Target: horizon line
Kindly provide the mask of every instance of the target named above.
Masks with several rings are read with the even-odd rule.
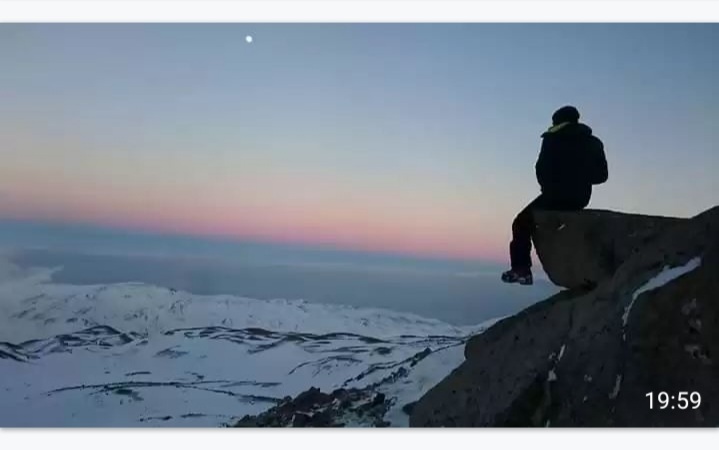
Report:
[[[502,262],[490,257],[443,254],[431,252],[372,249],[332,242],[312,241],[305,241],[257,236],[240,236],[223,233],[217,234],[201,233],[194,233],[176,230],[164,230],[152,227],[132,225],[115,225],[87,220],[72,221],[55,218],[46,219],[15,217],[0,217],[0,225],[5,224],[40,226],[72,229],[76,231],[89,230],[138,237],[161,237],[198,240],[216,244],[227,243],[243,245],[280,246],[299,251],[307,251],[311,250],[332,253],[350,253],[397,258],[405,258],[441,262],[459,262],[468,263],[473,262],[491,264],[501,264]]]

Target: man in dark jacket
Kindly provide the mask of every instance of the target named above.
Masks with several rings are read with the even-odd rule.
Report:
[[[552,117],[552,127],[542,135],[543,140],[539,156],[535,166],[537,180],[541,188],[541,194],[519,213],[512,224],[512,239],[510,246],[511,270],[502,273],[502,280],[509,283],[517,283],[528,285],[533,283],[531,268],[531,239],[535,226],[532,212],[537,209],[560,210],[580,210],[588,205],[592,191],[592,185],[604,182],[607,178],[607,168],[601,141],[592,134],[591,128],[579,122],[580,114],[574,106],[565,106],[556,111]]]

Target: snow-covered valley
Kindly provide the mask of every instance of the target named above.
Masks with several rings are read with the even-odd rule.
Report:
[[[219,426],[231,424],[246,414],[258,414],[275,405],[283,397],[294,396],[313,386],[328,391],[339,388],[367,388],[383,393],[391,404],[384,419],[394,426],[406,426],[408,418],[401,408],[417,399],[462,362],[465,339],[486,329],[494,320],[471,327],[460,327],[406,313],[290,300],[259,300],[230,296],[199,296],[167,288],[137,283],[86,286],[64,285],[51,282],[51,269],[20,270],[5,261],[0,282],[0,426]],[[360,422],[347,425],[369,425]]]

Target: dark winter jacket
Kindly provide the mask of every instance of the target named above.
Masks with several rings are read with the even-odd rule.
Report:
[[[598,138],[593,137],[591,127],[581,123],[562,123],[551,128],[542,135],[543,140],[540,153],[535,168],[537,180],[541,187],[542,193],[552,198],[577,200],[581,203],[588,203],[592,190],[592,183],[589,177],[587,168],[593,163],[590,159],[592,154],[590,146],[597,144]]]

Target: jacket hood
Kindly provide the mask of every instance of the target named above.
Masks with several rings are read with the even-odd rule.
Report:
[[[592,128],[583,123],[564,122],[557,125],[552,126],[545,132],[542,135],[543,138],[549,135],[561,135],[565,134],[580,135],[592,135]]]

